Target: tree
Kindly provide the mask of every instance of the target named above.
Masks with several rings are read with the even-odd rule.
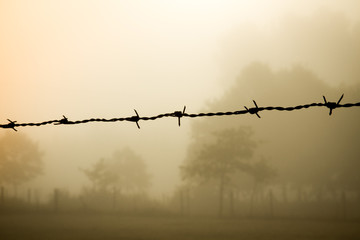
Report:
[[[249,170],[249,174],[254,178],[254,183],[257,184],[262,184],[269,180],[270,179],[276,176],[276,172],[263,157],[260,161],[256,162],[251,166]]]
[[[233,108],[237,109],[240,103],[246,104],[254,98],[259,105],[295,105],[321,101],[321,93],[335,101],[345,92],[344,102],[358,102],[360,94],[359,82],[360,76],[360,48],[358,43],[360,39],[360,22],[354,24],[341,13],[327,9],[315,12],[305,18],[301,17],[291,17],[279,25],[278,30],[269,35],[255,29],[245,32],[241,28],[229,33],[224,39],[223,47],[222,66],[223,81],[236,80],[222,97],[208,105],[208,111]],[[343,188],[352,191],[358,191],[360,197],[360,181],[358,171],[360,164],[360,154],[358,149],[360,126],[357,122],[360,115],[357,109],[336,111],[336,117],[328,117],[325,110],[310,110],[287,114],[261,112],[264,121],[260,123],[252,118],[243,118],[242,122],[254,127],[257,138],[267,141],[267,148],[259,150],[260,155],[271,156],[271,165],[276,167],[278,183],[283,187],[286,196],[287,186],[292,186],[302,195],[302,188],[311,188],[321,199],[322,192],[329,191],[335,192]],[[204,132],[216,126],[231,125],[231,119],[212,120],[208,123],[200,122],[195,130]],[[252,60],[269,63],[267,65],[259,63],[248,65]],[[301,36],[312,36],[299,42]]]
[[[116,182],[116,175],[114,175],[110,170],[109,172],[109,168],[105,162],[105,159],[102,158],[91,167],[93,168],[88,169],[84,169],[83,171],[90,181],[91,181],[93,186],[93,190],[106,189],[110,185]]]
[[[88,178],[92,183],[95,190],[106,190],[110,187],[111,188],[120,188],[124,192],[140,192],[145,190],[149,187],[150,183],[150,177],[147,172],[146,165],[143,159],[139,156],[132,150],[128,148],[125,148],[120,151],[116,151],[111,158],[107,159],[101,159],[93,165],[93,167],[89,169],[83,171]]]
[[[264,184],[268,181],[276,176],[276,172],[263,157],[260,161],[254,163],[249,169],[248,173],[253,177],[254,181],[253,189],[252,191],[250,203],[250,216],[252,216],[254,207],[254,202],[256,195],[261,194],[262,196]]]
[[[182,167],[182,174],[185,179],[198,179],[205,180],[216,179],[219,184],[219,216],[221,216],[223,211],[223,201],[225,184],[231,182],[232,175],[240,171],[246,172],[251,169],[251,165],[246,160],[251,157],[256,146],[256,142],[251,137],[253,132],[248,128],[241,127],[234,129],[225,129],[214,133],[212,141],[206,142],[194,149],[195,151]]]
[[[42,154],[39,149],[38,145],[25,135],[17,133],[8,133],[0,138],[0,183],[4,184],[8,184],[13,186],[17,186],[30,180],[41,174],[42,170]]]

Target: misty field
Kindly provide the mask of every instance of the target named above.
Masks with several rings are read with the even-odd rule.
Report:
[[[56,214],[20,215],[12,214],[0,216],[0,239],[8,240],[15,239],[134,239],[360,239],[360,222],[356,221],[350,221],[344,222],[340,221],[318,220],[286,220],[284,219],[280,220],[274,219],[270,220],[252,219],[229,219],[225,218],[221,219],[214,218],[186,217],[166,217],[162,216],[152,217],[136,217],[112,215],[90,215]]]

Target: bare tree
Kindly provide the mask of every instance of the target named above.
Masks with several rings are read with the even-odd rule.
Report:
[[[251,195],[250,206],[250,216],[252,216],[254,207],[254,201],[256,196],[260,193],[260,197],[263,193],[263,188],[264,186],[268,181],[276,176],[276,172],[269,164],[265,159],[266,158],[262,158],[261,160],[254,163],[249,169],[248,173],[253,177],[254,181],[254,183]]]
[[[150,177],[147,171],[145,161],[132,150],[128,148],[125,148],[120,151],[116,151],[111,158],[107,159],[101,159],[92,166],[92,168],[83,170],[83,171],[90,181],[92,182],[94,190],[109,190],[107,188],[120,189],[124,192],[140,192],[145,190],[149,187],[150,183]]]
[[[234,129],[227,129],[215,132],[212,141],[203,143],[196,148],[194,148],[194,152],[185,163],[182,167],[183,178],[192,180],[197,179],[204,181],[212,179],[217,179],[219,186],[219,206],[218,213],[220,217],[223,213],[223,202],[225,185],[231,182],[232,175],[240,171],[247,172],[251,167],[247,160],[252,157],[254,150],[256,146],[256,142],[252,138],[252,131],[248,128],[241,127]]]
[[[18,133],[8,133],[0,138],[0,184],[6,184],[11,185],[15,187],[32,179],[41,174],[42,170],[42,154],[39,149],[38,145],[25,135]]]
[[[91,167],[93,168],[88,169],[84,169],[83,171],[87,177],[92,183],[93,190],[96,191],[100,189],[105,190],[103,189],[107,189],[109,185],[111,185],[117,181],[117,176],[113,173],[110,171],[108,166],[105,162],[105,159],[102,158]]]

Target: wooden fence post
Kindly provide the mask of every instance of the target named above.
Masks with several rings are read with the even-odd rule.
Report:
[[[5,201],[5,190],[3,186],[1,186],[0,191],[0,204],[3,205]]]
[[[117,190],[114,186],[113,191],[112,206],[113,210],[115,211],[117,208]]]
[[[230,190],[230,200],[229,198],[230,202],[230,216],[234,216],[234,191],[232,190]]]
[[[29,188],[27,192],[27,203],[30,204],[31,204],[31,199],[32,195],[31,197],[32,193],[32,192],[30,188]]]
[[[180,211],[181,215],[184,215],[184,190],[180,190]]]
[[[272,190],[270,188],[269,193],[269,202],[270,206],[269,204],[270,208],[270,218],[273,218],[274,214],[274,208],[273,203],[274,205],[273,201],[274,199]]]
[[[189,216],[190,213],[190,190],[188,187],[186,190],[186,211]]]
[[[344,191],[342,191],[341,196],[342,213],[342,216],[345,221],[347,218],[347,205],[346,192]]]
[[[59,191],[56,187],[54,190],[54,211],[57,212],[58,212],[59,208]]]

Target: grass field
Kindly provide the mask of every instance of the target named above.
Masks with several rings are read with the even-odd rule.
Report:
[[[190,240],[197,239],[286,239],[360,239],[360,223],[355,221],[349,221],[345,222],[337,221],[313,220],[309,221],[301,220],[283,220],[233,219],[165,217],[129,217],[113,215],[68,215],[64,214],[56,215],[12,215],[0,215],[0,240],[23,239],[32,239],[36,240],[47,239],[52,239],[56,240],[63,239],[174,239],[186,239]]]

